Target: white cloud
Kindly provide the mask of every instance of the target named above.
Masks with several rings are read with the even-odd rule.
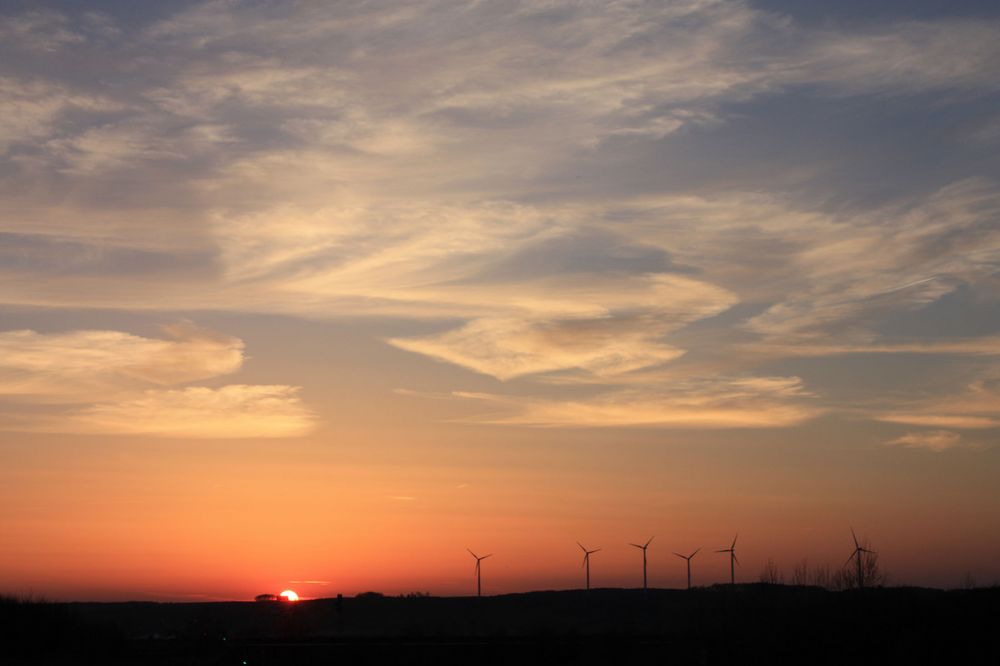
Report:
[[[903,311],[925,306],[961,285],[989,281],[1000,258],[1000,229],[993,222],[1000,214],[1000,194],[992,182],[974,179],[952,184],[920,200],[838,215],[802,209],[779,197],[739,192],[711,197],[667,196],[637,200],[624,209],[638,217],[632,229],[644,241],[664,248],[680,263],[700,267],[702,276],[738,295],[741,301],[771,305],[745,323],[747,331],[783,346],[877,347],[870,325],[873,317],[890,310]]]
[[[644,330],[634,322],[610,319],[602,320],[571,320],[535,322],[520,320],[485,318],[475,320],[459,329],[426,338],[389,340],[394,346],[449,362],[504,380],[524,375],[577,368],[603,376],[613,375],[667,362],[682,355],[683,351],[656,341],[657,333],[663,333],[654,323],[651,330]]]
[[[171,385],[206,379],[236,372],[243,364],[243,341],[185,323],[162,327],[167,339],[147,338],[119,331],[105,330],[85,330],[60,333],[42,333],[26,330],[0,332],[0,395],[42,402],[92,402],[97,395],[103,397],[149,385]]]
[[[961,436],[957,433],[943,430],[911,432],[884,443],[889,446],[900,446],[910,448],[921,448],[939,453],[956,447],[960,445]]]
[[[17,15],[0,16],[0,41],[15,45],[30,52],[53,52],[84,41],[83,35],[72,29],[71,21],[64,15],[54,11],[43,10],[39,11],[28,11]]]
[[[580,399],[529,398],[479,393],[457,392],[457,397],[480,402],[490,408],[490,412],[468,419],[476,423],[550,427],[652,427],[710,429],[789,427],[803,423],[821,414],[823,410],[812,404],[797,377],[764,377],[724,378],[679,382],[641,389],[615,390]]]
[[[973,382],[959,393],[942,397],[935,397],[907,404],[902,404],[897,410],[887,411],[874,415],[878,421],[944,428],[979,429],[1000,428],[1000,382],[996,379],[994,370],[993,375]]]
[[[995,89],[1000,83],[997,67],[1000,62],[1000,22],[988,20],[944,20],[936,22],[905,21],[881,28],[847,32],[826,30],[815,35],[810,45],[803,49],[800,71],[806,81],[827,81],[849,91],[862,91],[883,93],[932,89],[981,88]]]
[[[59,115],[75,111],[80,112],[120,111],[122,106],[97,93],[75,91],[59,83],[8,76],[0,76],[0,155],[16,143],[46,142],[52,138]]]
[[[882,315],[920,308],[964,285],[982,285],[1000,262],[1000,198],[990,180],[964,180],[926,196],[834,214],[782,196],[714,184],[651,196],[649,151],[668,161],[683,159],[659,140],[727,122],[727,108],[761,95],[814,87],[839,95],[994,92],[1000,84],[1000,26],[994,20],[884,23],[862,29],[810,28],[744,2],[684,1],[665,3],[531,3],[513,9],[501,3],[374,2],[355,5],[200,2],[130,35],[102,17],[89,17],[80,28],[56,12],[33,12],[0,19],[11,74],[0,82],[0,148],[15,151],[0,186],[6,204],[0,234],[31,235],[31,250],[6,235],[12,252],[0,254],[0,302],[33,306],[260,311],[305,316],[384,316],[448,320],[454,327],[429,336],[395,335],[392,345],[496,377],[631,386],[636,392],[612,392],[599,399],[518,405],[518,418],[544,422],[796,424],[812,413],[793,396],[757,386],[762,405],[687,386],[703,403],[692,405],[662,389],[653,369],[680,359],[711,357],[721,374],[753,371],[754,359],[867,351],[993,354],[993,339],[942,343],[881,341],[872,323]],[[183,334],[178,340],[153,340],[116,332],[0,333],[0,394],[73,402],[99,385],[103,395],[218,376],[240,368],[242,343]],[[608,241],[598,255],[519,276],[516,260],[599,230]],[[679,343],[684,328],[737,306],[757,314],[725,324],[742,347],[718,351],[692,333]],[[948,427],[992,427],[994,413],[889,409],[881,418]],[[121,264],[155,264],[149,256],[179,267],[122,276]],[[46,70],[38,61],[64,51],[78,66]],[[658,253],[660,261],[617,261],[622,248]],[[99,76],[80,76],[90,62],[106,63]]]
[[[531,300],[525,296],[510,300],[500,299],[497,287],[485,288],[483,295],[490,294],[489,302],[498,310],[509,309],[509,315],[475,319],[458,329],[418,339],[392,339],[395,346],[460,365],[501,379],[559,370],[580,369],[599,376],[608,377],[664,363],[683,355],[684,351],[661,342],[664,335],[690,322],[720,313],[735,302],[732,295],[709,284],[674,275],[660,274],[639,276],[631,280],[608,280],[596,275],[578,275],[579,286],[568,283],[547,299],[543,293]]]
[[[766,357],[813,356],[832,356],[848,354],[906,354],[939,355],[1000,356],[1000,336],[984,336],[976,338],[967,338],[932,340],[916,343],[867,343],[839,344],[834,340],[813,343],[803,342],[794,346],[789,346],[779,339],[766,342],[753,343],[739,347],[755,355]]]
[[[237,385],[218,388],[191,387],[178,390],[149,390],[137,397],[119,402],[98,404],[74,411],[47,428],[55,431],[94,434],[140,435],[191,438],[277,438],[303,436],[312,431],[315,421],[314,415],[298,400],[298,387],[275,385]]]
[[[297,386],[228,384],[219,388],[193,387],[166,390],[162,387],[214,378],[239,371],[244,361],[243,341],[184,322],[163,327],[166,339],[148,338],[118,331],[87,330],[62,333],[39,333],[27,330],[0,332],[0,397],[32,408],[4,414],[0,429],[11,431],[53,432],[87,434],[119,434],[206,438],[251,437],[291,437],[307,434],[314,426],[314,415],[300,402]]]

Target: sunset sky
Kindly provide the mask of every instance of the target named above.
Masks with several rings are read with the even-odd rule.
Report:
[[[583,586],[579,541],[591,549],[594,586],[641,586],[641,553],[625,544],[650,538],[650,585],[683,586],[686,565],[671,553],[705,549],[692,563],[696,585],[728,580],[728,558],[717,553],[739,532],[737,579],[754,582],[770,557],[788,575],[800,559],[839,568],[853,550],[850,527],[869,540],[894,583],[953,587],[969,573],[982,585],[1000,581],[1000,14],[996,2],[733,0],[612,1],[176,2],[1,0],[0,28],[0,592],[63,599],[216,600],[294,589],[303,597],[378,592],[474,593],[474,562],[465,548],[495,555],[483,563],[484,594]]]

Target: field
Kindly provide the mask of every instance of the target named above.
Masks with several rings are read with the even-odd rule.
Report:
[[[946,591],[917,588],[888,588],[834,592],[819,588],[756,584],[702,588],[689,591],[600,589],[591,591],[538,592],[481,598],[392,597],[370,594],[352,598],[281,602],[177,603],[52,603],[5,600],[0,606],[4,652],[12,664],[106,663],[111,664],[373,664],[526,663],[619,663],[628,659],[653,659],[660,663],[771,663],[778,660],[812,664],[869,663],[1000,663],[1000,647],[993,636],[1000,610],[1000,588]]]

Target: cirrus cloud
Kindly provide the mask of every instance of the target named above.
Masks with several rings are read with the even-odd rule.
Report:
[[[901,405],[899,409],[875,414],[873,418],[886,422],[943,428],[978,429],[1000,428],[1000,381],[993,370],[987,377],[974,381],[963,390],[954,394],[934,397]]]
[[[797,377],[732,377],[682,381],[644,389],[618,389],[579,399],[528,398],[484,393],[458,392],[453,396],[487,405],[490,411],[467,420],[474,423],[545,427],[654,427],[715,429],[788,427],[801,424],[822,414],[824,410],[810,401],[810,395]]]
[[[89,434],[112,434],[202,438],[291,437],[307,434],[314,426],[315,416],[302,404],[295,386],[233,384],[215,388],[191,386],[174,390],[163,387],[209,379],[237,372],[245,360],[242,340],[183,322],[161,327],[167,338],[154,339],[114,330],[84,330],[61,333],[42,333],[26,330],[0,332],[0,430]],[[13,401],[23,408],[13,411],[1,409]]]
[[[207,379],[236,372],[244,362],[244,346],[242,340],[184,323],[162,326],[166,339],[149,338],[113,330],[80,330],[61,333],[42,333],[26,330],[0,332],[0,395],[50,402],[90,402],[95,394],[111,394],[150,385],[171,385]]]
[[[314,428],[314,415],[298,400],[298,387],[275,385],[243,385],[235,384],[219,388],[191,387],[179,390],[149,390],[137,397],[119,402],[96,404],[70,413],[52,427],[58,431],[93,434],[139,435],[188,438],[278,438],[303,436]]]
[[[719,314],[735,302],[735,298],[726,291],[700,281],[676,275],[656,274],[627,279],[609,280],[600,276],[578,276],[579,285],[566,282],[547,301],[543,295],[530,299],[524,296],[507,301],[494,297],[489,300],[498,309],[509,308],[509,315],[475,319],[458,329],[427,337],[414,339],[397,338],[389,341],[395,346],[443,360],[503,379],[558,370],[579,369],[600,376],[608,377],[668,362],[682,355],[684,351],[661,342],[666,334],[696,320]],[[482,287],[486,293],[499,290]]]
[[[925,449],[938,453],[960,446],[961,437],[958,433],[942,430],[911,432],[884,443],[888,446],[895,446]]]
[[[0,148],[5,158],[0,180],[7,215],[0,222],[0,302],[35,307],[250,311],[305,317],[395,317],[422,322],[388,337],[393,346],[501,379],[611,387],[601,398],[547,402],[530,419],[562,423],[591,403],[606,423],[654,422],[657,405],[678,405],[679,396],[661,392],[662,369],[687,364],[686,378],[713,364],[722,388],[734,374],[797,374],[760,367],[768,361],[857,352],[990,355],[996,340],[895,340],[878,329],[882,319],[918,311],[965,287],[985,293],[1000,261],[1000,200],[988,159],[957,153],[935,178],[872,202],[836,181],[810,141],[830,128],[817,119],[775,172],[742,150],[748,135],[724,133],[747,116],[754,137],[783,134],[781,109],[830,107],[870,129],[872,107],[895,112],[922,94],[943,106],[993,94],[1000,88],[1000,24],[995,20],[876,21],[861,28],[810,25],[741,1],[462,3],[423,0],[343,5],[207,2],[170,9],[126,32],[111,17],[43,11],[0,13]],[[103,402],[116,405],[117,395],[232,373],[243,361],[235,342],[156,341],[121,333],[77,332],[70,334],[2,334],[10,360],[0,362],[0,393],[72,402],[99,385]],[[754,393],[778,426],[797,423],[804,406],[766,383],[744,384],[738,401],[690,383],[693,403],[662,423],[749,422]],[[900,403],[881,417],[945,426],[994,424],[991,413],[914,409]],[[724,159],[706,169],[697,156],[716,131],[726,147]],[[825,156],[866,140],[844,124]],[[587,256],[576,253],[592,237],[602,240]]]

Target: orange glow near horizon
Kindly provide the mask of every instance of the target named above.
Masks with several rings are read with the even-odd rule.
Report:
[[[278,596],[284,600],[291,602],[298,601],[300,597],[295,591],[291,590],[283,590]]]
[[[577,541],[602,550],[591,560],[594,587],[634,587],[641,584],[641,559],[627,543],[656,536],[649,550],[649,586],[682,588],[685,564],[671,554],[704,548],[692,565],[695,586],[728,581],[728,559],[707,551],[727,547],[739,531],[737,581],[755,582],[768,559],[773,559],[788,579],[799,561],[839,568],[853,548],[849,527],[871,541],[894,582],[956,586],[967,571],[984,584],[995,579],[996,536],[977,528],[998,520],[996,504],[974,502],[992,487],[989,469],[968,472],[961,494],[919,494],[924,478],[890,474],[873,458],[871,470],[846,480],[833,456],[775,444],[770,455],[755,460],[723,442],[644,441],[640,432],[627,447],[593,446],[581,435],[526,430],[504,455],[484,431],[476,447],[463,446],[462,441],[426,443],[414,428],[408,450],[403,434],[386,434],[382,441],[358,440],[393,461],[377,466],[350,460],[362,448],[347,438],[247,447],[235,460],[228,445],[171,443],[143,452],[127,442],[98,444],[64,453],[64,465],[31,480],[0,469],[0,512],[5,538],[0,548],[0,592],[73,600],[250,600],[264,589],[295,590],[304,598],[349,596],[370,590],[390,595],[418,592],[444,596],[474,594],[475,577],[466,548],[495,553],[483,570],[484,595],[583,586]],[[923,517],[920,525],[900,519],[894,497],[912,495],[908,508]],[[781,471],[792,462],[817,469],[807,483]]]

